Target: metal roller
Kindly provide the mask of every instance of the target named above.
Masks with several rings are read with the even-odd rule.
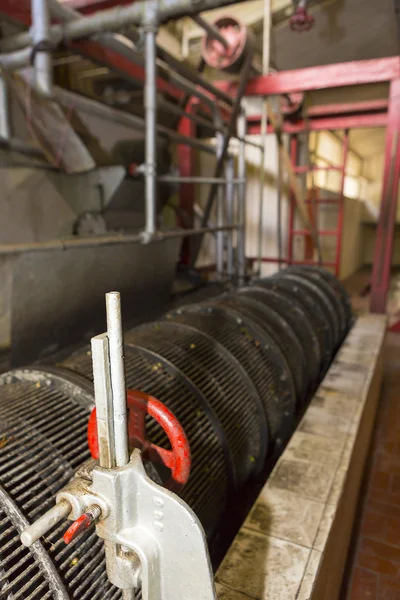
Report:
[[[329,332],[328,343],[329,347],[332,348],[332,352],[336,350],[338,344],[340,339],[340,325],[339,316],[335,303],[330,296],[330,288],[326,286],[324,281],[316,281],[293,272],[284,270],[281,275],[282,278],[286,278],[298,285],[304,286],[308,291],[318,302],[326,322],[328,325],[327,331]]]
[[[125,374],[127,388],[138,389],[162,399],[163,403],[176,415],[183,426],[190,442],[193,467],[191,477],[181,493],[182,497],[193,509],[201,520],[208,536],[212,535],[219,518],[226,505],[229,491],[233,485],[231,461],[223,428],[217,414],[206,400],[197,386],[184,375],[182,371],[164,357],[148,348],[133,347],[125,344]],[[93,378],[90,350],[88,346],[82,351],[75,353],[63,362],[60,366],[86,377],[90,382]],[[151,442],[165,448],[170,446],[165,434],[156,421],[148,417],[146,421],[147,436]],[[215,475],[214,479],[208,476],[209,468]]]
[[[345,326],[342,331],[342,335],[345,335],[351,325],[353,318],[350,297],[341,282],[331,273],[322,267],[309,265],[307,266],[302,266],[299,270],[299,267],[289,267],[291,270],[295,268],[299,273],[316,276],[326,281],[335,293],[343,309],[345,317]]]
[[[239,362],[220,344],[204,333],[181,323],[165,322],[157,322],[152,324],[138,327],[128,332],[125,337],[125,344],[149,349],[161,355],[181,370],[190,381],[198,387],[220,420],[226,437],[230,455],[235,486],[241,485],[254,473],[260,470],[264,462],[268,445],[268,428],[262,402],[253,383]]]
[[[271,450],[280,448],[283,442],[288,436],[292,428],[295,403],[295,390],[286,360],[281,351],[270,336],[253,321],[231,307],[217,305],[210,302],[201,304],[187,305],[167,314],[165,318],[184,323],[203,331],[223,345],[242,365],[255,385],[264,405],[272,445]]]
[[[319,377],[321,358],[320,349],[317,336],[313,328],[308,321],[305,311],[298,304],[294,304],[283,294],[276,290],[254,285],[255,286],[241,288],[238,293],[252,298],[272,308],[279,313],[281,317],[285,319],[297,337],[301,345],[306,361],[310,388],[314,387]]]
[[[295,283],[284,277],[273,276],[273,277],[262,279],[257,281],[257,285],[270,289],[276,290],[285,295],[290,302],[294,305],[299,305],[306,314],[308,322],[311,324],[318,339],[320,349],[321,357],[320,375],[325,372],[329,365],[332,358],[333,352],[331,345],[329,343],[329,326],[322,311],[318,301],[309,291],[304,285]]]
[[[255,320],[259,327],[264,328],[283,353],[289,366],[294,382],[298,398],[301,403],[304,400],[308,386],[306,368],[306,362],[301,347],[300,343],[286,321],[274,309],[251,298],[241,295],[228,294],[216,300],[218,305],[235,307],[240,313],[248,316]]]

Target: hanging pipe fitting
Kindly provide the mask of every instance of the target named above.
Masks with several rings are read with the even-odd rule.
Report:
[[[295,7],[294,13],[290,19],[290,28],[294,31],[301,32],[310,30],[313,26],[315,22],[314,18],[307,10],[308,0],[300,0]]]

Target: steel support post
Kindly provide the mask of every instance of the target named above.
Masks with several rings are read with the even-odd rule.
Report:
[[[239,285],[243,285],[246,277],[246,185],[245,181],[246,173],[246,145],[245,141],[246,131],[246,116],[243,112],[238,116],[237,127],[238,135],[240,139],[239,146],[238,169],[238,178],[243,181],[238,185],[237,197],[238,195],[238,222],[237,245],[238,267],[238,281]]]
[[[216,273],[218,279],[222,279],[224,272],[224,243],[225,235],[224,231],[219,231],[216,235]],[[223,194],[224,190],[220,185],[217,189],[216,200],[217,198],[216,211],[216,215],[217,227],[223,227],[224,221],[224,208],[223,204],[224,200]],[[223,154],[224,138],[222,132],[217,132],[216,136],[217,154],[217,163],[221,160],[222,152]]]
[[[400,78],[391,82],[389,101],[388,122],[386,136],[384,169],[382,195],[380,213],[376,233],[372,278],[371,301],[371,311],[377,313],[385,313],[388,289],[390,282],[391,267],[399,186],[400,168]]]
[[[157,213],[156,196],[157,174],[156,142],[157,138],[157,115],[156,60],[156,27],[153,25],[148,25],[144,28],[145,34],[145,57],[146,73],[144,99],[145,109],[145,132],[146,136],[145,141],[145,235],[149,238],[154,235],[157,229]]]
[[[289,196],[289,215],[288,238],[288,265],[292,264],[293,260],[293,233],[295,221],[295,209],[296,205],[294,193],[291,188]],[[293,135],[290,139],[290,154],[292,165],[295,167],[297,163],[298,151],[298,139],[297,135]]]
[[[234,219],[234,171],[235,167],[233,158],[229,158],[226,163],[225,171],[226,181],[226,205],[227,225],[232,227]],[[229,278],[233,278],[235,274],[234,259],[233,238],[234,230],[230,230],[227,234],[227,274]]]
[[[186,228],[192,228],[194,225],[194,212],[195,186],[193,182],[182,182],[179,188],[179,206],[184,218],[180,219],[179,225]],[[179,168],[181,177],[189,178],[193,176],[194,172],[194,150],[190,147],[186,145],[178,145],[177,150]],[[195,137],[196,131],[196,125],[189,117],[182,117],[178,127],[178,132],[183,135],[189,137]],[[188,265],[190,261],[191,239],[187,238],[183,240],[181,252],[181,262]],[[189,101],[187,108],[187,112],[192,112],[194,108],[193,102]]]

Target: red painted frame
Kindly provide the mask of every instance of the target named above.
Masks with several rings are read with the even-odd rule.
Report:
[[[332,130],[371,127],[386,127],[386,139],[385,160],[381,209],[377,228],[371,290],[371,311],[376,312],[385,312],[387,292],[389,287],[400,170],[400,57],[389,57],[367,61],[357,61],[278,73],[254,78],[246,88],[246,95],[267,95],[291,93],[361,84],[371,84],[381,82],[390,82],[390,93],[388,101],[384,100],[316,106],[310,109],[307,123],[302,120],[291,122],[286,119],[282,131],[292,134],[308,131]],[[256,115],[249,118],[248,133],[260,134],[260,117]],[[280,262],[303,263],[303,261],[293,261],[293,237],[289,235],[288,257]],[[220,82],[219,86],[227,92],[233,94],[236,86],[230,82]],[[264,257],[263,262],[279,262],[276,258]],[[340,258],[339,246],[336,262],[328,265],[336,267]],[[343,215],[338,227],[342,227]],[[288,226],[293,231],[293,223]],[[292,161],[295,165],[293,154],[292,148]],[[268,131],[273,132],[269,126]]]

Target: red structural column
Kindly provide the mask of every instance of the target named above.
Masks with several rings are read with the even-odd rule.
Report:
[[[382,197],[379,220],[377,226],[372,277],[371,302],[371,311],[377,313],[385,313],[387,294],[390,281],[390,275],[398,197],[400,168],[400,79],[392,81],[390,89],[388,117],[386,136],[383,182]]]
[[[179,190],[179,204],[180,212],[183,216],[180,221],[179,225],[188,228],[192,228],[194,223],[194,205],[195,187],[193,183],[181,183]],[[178,145],[177,152],[179,168],[181,177],[191,177],[194,173],[194,165],[195,155],[194,148],[186,145]],[[187,117],[182,117],[178,126],[179,133],[186,136],[195,137],[196,133],[196,127],[194,121]],[[181,256],[181,262],[188,265],[190,261],[190,239],[186,238],[183,242]],[[189,101],[186,108],[187,113],[194,110],[194,101]]]

